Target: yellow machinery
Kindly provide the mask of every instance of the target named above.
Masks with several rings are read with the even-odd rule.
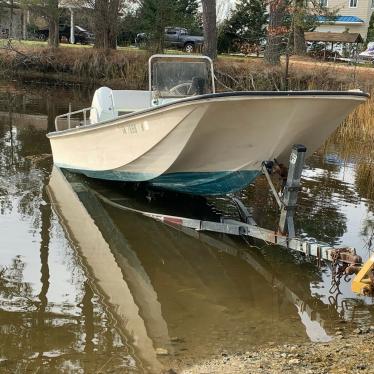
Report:
[[[367,295],[373,295],[374,291],[374,255],[372,255],[361,268],[355,277],[352,282],[352,291],[358,294]]]

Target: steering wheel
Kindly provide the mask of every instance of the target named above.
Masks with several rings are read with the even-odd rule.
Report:
[[[191,92],[192,85],[192,81],[188,81],[177,85],[173,87],[169,90],[170,93],[175,95],[182,96],[189,95]]]

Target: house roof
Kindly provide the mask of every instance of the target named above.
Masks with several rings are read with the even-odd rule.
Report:
[[[363,39],[359,33],[351,33],[345,32],[341,33],[327,32],[305,32],[305,40],[308,41],[336,42],[341,43],[363,43]]]
[[[364,23],[364,22],[361,18],[354,16],[334,16],[330,17],[322,16],[317,16],[317,21],[323,23],[345,23],[349,24],[354,23]]]

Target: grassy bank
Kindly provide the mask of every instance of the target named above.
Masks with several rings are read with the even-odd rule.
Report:
[[[88,84],[108,84],[118,88],[123,87],[145,89],[147,84],[147,62],[149,55],[146,51],[127,47],[112,51],[105,52],[96,50],[89,46],[81,46],[66,44],[62,44],[60,48],[53,50],[46,48],[46,44],[42,42],[13,42],[9,47],[6,43],[0,50],[0,74],[4,77],[21,77],[33,79],[41,78]],[[339,89],[359,88],[370,91],[374,81],[374,69],[342,66],[334,64],[322,63],[311,60],[291,60],[288,76],[284,66],[277,68],[267,66],[262,59],[220,56],[215,63],[215,67],[219,90],[279,90],[290,89],[294,90],[309,89]]]
[[[54,50],[48,48],[40,47],[38,43],[34,45],[17,43],[12,45],[10,49],[6,48],[0,50],[0,74],[3,78],[11,77],[35,80],[40,79],[51,80],[63,83],[77,83],[90,85],[101,84],[110,84],[116,87],[140,88],[145,87],[147,80],[147,55],[142,51],[111,51],[107,52],[99,51],[89,48],[70,47],[70,45],[63,46]]]

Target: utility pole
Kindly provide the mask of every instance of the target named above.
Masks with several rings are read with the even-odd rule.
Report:
[[[75,27],[74,20],[74,11],[73,7],[69,7],[70,13],[71,14],[70,21],[70,42],[71,44],[75,44],[75,36],[74,31]]]

